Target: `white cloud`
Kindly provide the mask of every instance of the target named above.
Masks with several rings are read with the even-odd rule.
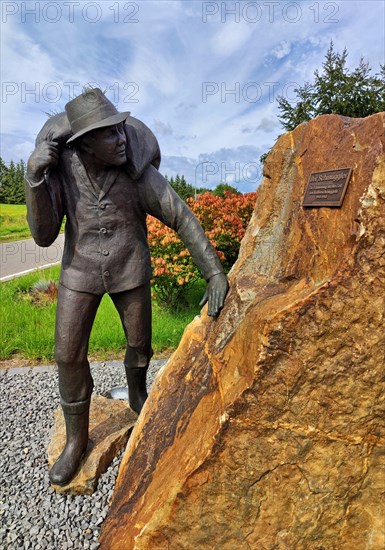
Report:
[[[240,146],[231,148],[222,148],[215,151],[199,154],[196,158],[184,156],[163,156],[162,163],[160,169],[162,173],[173,177],[177,174],[183,174],[188,182],[196,187],[215,188],[220,182],[225,182],[233,185],[243,192],[248,192],[255,191],[259,184],[262,177],[262,169],[259,160],[259,158],[264,151],[254,146]]]
[[[155,120],[151,126],[152,131],[158,136],[171,136],[173,133],[172,127],[169,123],[165,123],[161,121],[157,120]]]
[[[253,28],[244,21],[239,23],[233,22],[229,22],[222,26],[214,35],[211,40],[211,44],[213,53],[221,57],[228,57],[237,52],[247,43],[253,32]]]
[[[289,54],[291,50],[291,45],[288,41],[284,40],[285,41],[281,41],[279,45],[275,48],[272,51],[273,57],[274,55],[277,59],[281,59]]]
[[[74,19],[72,23],[63,18],[55,24],[42,20],[37,24],[31,17],[23,23],[19,14],[9,17],[2,30],[3,80],[9,88],[3,88],[2,119],[2,154],[8,161],[24,155],[25,160],[33,146],[34,138],[46,119],[45,111],[62,110],[70,97],[69,82],[77,83],[75,94],[80,93],[82,85],[92,81],[107,89],[107,95],[122,110],[129,110],[153,129],[159,140],[164,161],[162,165],[194,177],[195,166],[207,158],[212,162],[246,162],[246,156],[257,158],[271,146],[282,130],[277,119],[277,95],[293,93],[293,82],[301,86],[305,80],[312,80],[314,69],[320,68],[331,38],[339,52],[345,45],[349,51],[348,64],[352,67],[356,66],[362,54],[376,71],[384,58],[384,3],[368,0],[361,2],[353,0],[324,3],[305,0],[300,2],[300,19],[293,23],[294,11],[284,11],[285,3],[260,3],[262,11],[261,19],[254,23],[241,18],[237,24],[231,15],[223,23],[219,12],[204,23],[201,3],[180,1],[138,2],[137,23],[123,21],[130,13],[124,10],[125,3],[120,3],[118,21],[114,21],[117,2],[101,2],[102,20],[93,24],[86,21],[82,15],[85,2],[74,8]],[[62,92],[57,102],[49,102],[47,84],[56,83]],[[37,98],[27,92],[36,83],[40,84],[40,92]],[[213,83],[214,92],[203,97],[205,83]],[[269,12],[274,4],[274,18]]]

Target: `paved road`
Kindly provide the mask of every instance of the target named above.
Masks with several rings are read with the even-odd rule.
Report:
[[[22,240],[6,243],[0,245],[0,281],[2,282],[33,271],[40,268],[60,263],[64,245],[64,234],[60,234],[54,243],[50,247],[44,248],[37,246],[32,239]]]

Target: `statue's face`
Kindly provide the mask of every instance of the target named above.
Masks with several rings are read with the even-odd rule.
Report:
[[[107,166],[120,166],[126,162],[126,136],[123,123],[121,123],[116,125],[94,130],[86,134],[83,139],[81,144],[82,148],[92,155],[96,161]]]

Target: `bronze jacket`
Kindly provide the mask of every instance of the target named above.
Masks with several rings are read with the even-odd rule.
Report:
[[[121,292],[145,284],[152,276],[149,247],[147,241],[146,216],[151,214],[176,231],[184,242],[205,279],[208,280],[214,275],[223,271],[219,259],[195,216],[154,166],[148,165],[139,178],[134,180],[127,168],[111,168],[102,190],[93,186],[75,149],[64,148],[58,168],[47,175],[46,181],[36,186],[26,185],[27,217],[32,235],[38,245],[49,246],[57,238],[64,215],[66,216],[65,241],[60,282],[69,289],[97,294]]]

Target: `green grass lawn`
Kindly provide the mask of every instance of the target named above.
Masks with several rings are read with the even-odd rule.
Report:
[[[31,238],[31,234],[26,219],[26,205],[22,205],[0,204],[0,243],[4,243],[19,240]],[[65,231],[64,230],[65,219],[62,225],[61,232]]]
[[[26,205],[20,205],[0,204],[0,243],[29,238],[31,237],[28,225],[26,219]]]
[[[16,356],[39,361],[52,361],[54,348],[54,331],[56,307],[56,301],[42,306],[33,304],[28,298],[30,289],[34,283],[43,280],[58,280],[60,266],[55,266],[0,284],[0,359],[5,360]],[[204,292],[205,283],[202,279],[185,294],[188,305],[185,310],[178,312],[165,310],[159,307],[153,300],[153,347],[156,355],[176,348],[186,326],[200,311],[199,302]],[[99,308],[91,334],[89,352],[90,356],[102,359],[122,358],[124,354],[125,340],[119,317],[108,295],[104,295]]]

